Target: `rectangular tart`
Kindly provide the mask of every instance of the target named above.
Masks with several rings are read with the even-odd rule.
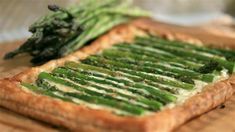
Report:
[[[190,44],[184,41],[199,42],[196,38],[191,38],[170,33],[170,31],[162,31],[154,27],[153,21],[147,18],[143,18],[114,28],[109,32],[99,38],[87,46],[63,58],[51,61],[41,66],[31,68],[13,77],[0,80],[0,105],[9,109],[30,117],[59,126],[65,127],[72,131],[84,131],[151,132],[162,132],[171,131],[194,117],[204,113],[222,103],[234,94],[234,85],[235,79],[233,75],[235,64],[233,59],[235,52],[229,49],[223,49],[208,47],[202,44],[198,45]],[[169,38],[179,39],[182,41],[170,41]],[[222,48],[228,47],[233,48],[233,46],[225,45]],[[162,36],[168,38],[163,40]]]

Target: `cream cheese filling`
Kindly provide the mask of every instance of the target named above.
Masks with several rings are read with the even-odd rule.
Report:
[[[202,81],[196,80],[194,80],[195,86],[196,87],[192,90],[188,90],[180,89],[179,91],[179,95],[177,95],[177,99],[176,102],[173,102],[168,104],[161,108],[163,109],[170,108],[174,108],[176,106],[181,105],[188,99],[193,96],[202,92],[205,87],[209,84],[207,83]],[[229,78],[228,70],[227,69],[223,69],[220,73],[221,74],[217,75],[212,83],[212,84]]]

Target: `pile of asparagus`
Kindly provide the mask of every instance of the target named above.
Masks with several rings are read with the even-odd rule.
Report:
[[[5,59],[9,59],[19,54],[25,53],[29,53],[33,57],[31,61],[34,64],[40,64],[52,59],[58,58],[66,55],[78,49],[92,41],[109,30],[113,27],[120,24],[128,21],[134,18],[142,16],[148,16],[149,13],[132,6],[132,0],[82,0],[79,5],[74,6],[66,9],[63,9],[55,5],[48,6],[52,13],[48,15],[43,17],[36,22],[30,26],[29,31],[32,32],[32,36],[21,46],[17,49],[5,55]]]
[[[213,82],[221,75],[221,71],[225,69],[231,74],[234,72],[235,62],[229,59],[231,56],[235,56],[235,51],[214,49],[187,44],[175,41],[170,41],[155,37],[137,37],[132,44],[123,43],[115,45],[99,54],[90,56],[86,59],[79,62],[67,62],[61,67],[57,67],[51,72],[41,72],[36,83],[32,84],[23,83],[23,86],[39,93],[75,103],[74,99],[80,100],[83,104],[88,105],[92,104],[113,108],[111,109],[121,111],[128,115],[140,115],[160,110],[166,105],[171,103],[175,103],[180,96],[186,96],[182,95],[182,91],[187,92],[193,92],[198,87],[195,87],[195,81],[199,81],[205,84]],[[70,88],[71,91],[65,90],[59,86],[65,86],[66,88]]]

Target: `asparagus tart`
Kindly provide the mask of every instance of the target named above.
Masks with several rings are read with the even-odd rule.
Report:
[[[103,35],[97,37],[93,40],[82,38],[87,45],[77,50],[80,44],[76,39],[69,42],[75,42],[71,45],[64,41],[60,41],[58,49],[44,59],[36,62],[44,61],[53,58],[62,52],[56,52],[63,47],[69,46],[65,51],[69,49],[76,51],[59,59],[50,61],[41,66],[31,68],[13,77],[0,80],[0,105],[9,109],[30,117],[59,126],[62,126],[72,131],[89,131],[142,132],[164,132],[173,130],[187,121],[217,106],[222,103],[231,96],[234,92],[235,79],[233,75],[235,68],[235,52],[225,44],[223,48],[209,47],[204,44],[199,45],[187,43],[185,38],[180,40],[174,41],[163,38],[159,33],[160,31],[164,36],[173,35],[154,27],[154,21],[148,18],[142,18],[114,27],[110,31],[102,32]],[[42,57],[40,53],[46,53],[47,46],[39,48],[44,41],[49,39],[41,39],[38,49],[33,50],[32,43],[35,39],[30,40],[19,49],[7,55],[7,57],[11,57],[18,53],[29,52],[37,57]],[[56,6],[50,9],[58,10]]]
[[[150,35],[127,24],[115,28],[107,34],[101,37],[90,45],[70,55],[58,60],[51,61],[41,66],[30,69],[12,78],[5,79],[0,82],[1,88],[1,105],[21,113],[56,125],[63,126],[75,131],[86,131],[90,130],[99,131],[169,131],[182,124],[193,117],[205,112],[221,103],[231,96],[234,91],[233,88],[234,56],[235,52],[231,50],[225,49],[209,48],[205,46],[194,45],[180,41],[170,41],[156,36]]]

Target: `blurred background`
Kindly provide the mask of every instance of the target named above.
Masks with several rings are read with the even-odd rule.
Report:
[[[205,27],[212,27],[210,26],[222,27],[232,32],[235,28],[234,20],[233,16],[235,16],[235,0],[134,0],[134,4],[138,5],[145,9],[152,11],[154,18],[160,21],[173,24],[188,26],[196,26],[201,25]],[[77,3],[79,0],[0,0],[0,42],[10,41],[13,40],[25,38],[29,36],[28,27],[36,20],[41,16],[46,14],[48,12],[47,7],[48,4],[57,4],[61,6],[65,6]]]

